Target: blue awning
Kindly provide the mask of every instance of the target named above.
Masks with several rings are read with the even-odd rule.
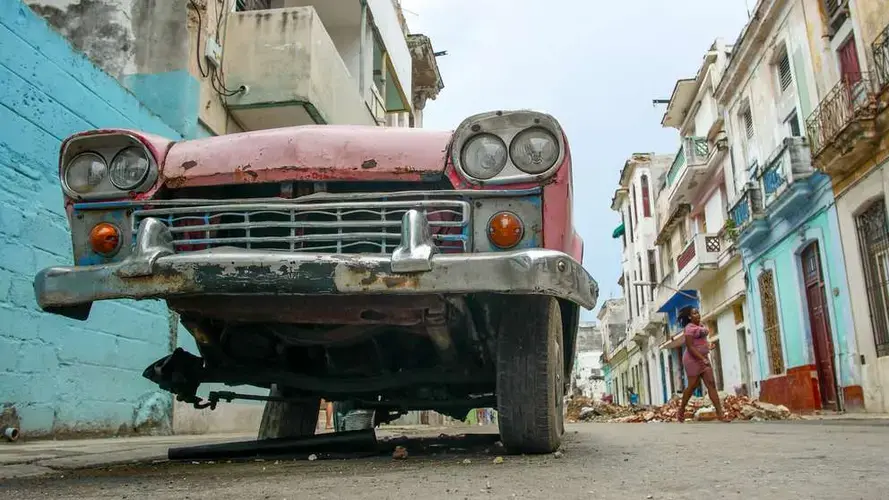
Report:
[[[625,225],[622,223],[614,229],[612,235],[613,238],[618,238],[624,235],[625,231]]]
[[[658,310],[658,312],[667,314],[668,320],[671,330],[676,327],[678,311],[688,306],[699,308],[699,302],[697,290],[683,290],[675,292]]]

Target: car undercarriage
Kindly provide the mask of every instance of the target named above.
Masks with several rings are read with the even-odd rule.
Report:
[[[371,408],[395,415],[412,410],[432,410],[461,420],[472,408],[496,406],[496,344],[498,335],[509,335],[498,328],[504,314],[511,314],[511,296],[496,294],[473,294],[464,296],[419,295],[407,296],[376,295],[362,296],[201,296],[170,299],[167,304],[179,314],[183,326],[195,337],[199,357],[180,350],[160,360],[145,370],[145,376],[184,400],[202,407],[211,403],[198,400],[196,390],[201,383],[219,383],[272,388],[274,384],[288,388],[288,400],[326,400],[344,402],[358,408]],[[566,301],[560,306],[566,319],[564,345],[573,346],[578,307]],[[213,395],[213,402],[247,396],[224,393]],[[572,366],[569,355],[564,366]]]

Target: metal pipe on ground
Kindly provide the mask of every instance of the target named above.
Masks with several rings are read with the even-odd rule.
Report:
[[[18,440],[20,434],[18,428],[14,427],[2,427],[2,434],[3,438],[10,442],[14,442],[14,441]]]
[[[168,459],[173,460],[198,460],[248,458],[259,458],[267,456],[293,456],[326,453],[374,453],[378,451],[376,435],[373,429],[313,435],[308,437],[268,439],[174,448],[168,449]]]

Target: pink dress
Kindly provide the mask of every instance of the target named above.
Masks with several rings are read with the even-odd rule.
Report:
[[[690,323],[684,328],[684,334],[692,339],[692,348],[697,351],[706,358],[709,353],[709,344],[708,337],[709,333],[708,328]],[[687,375],[689,378],[698,377],[711,368],[689,352],[687,349],[682,358],[683,365]]]

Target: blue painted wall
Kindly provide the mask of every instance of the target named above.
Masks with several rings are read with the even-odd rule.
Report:
[[[161,302],[97,302],[88,322],[77,322],[40,312],[34,300],[32,278],[41,267],[72,264],[71,246],[58,178],[57,157],[61,140],[74,132],[101,127],[128,127],[178,139],[183,122],[168,125],[115,80],[92,65],[19,0],[0,0],[0,404],[11,404],[18,410],[23,430],[33,435],[74,431],[125,431],[143,425],[169,426],[172,398],[141,377],[144,366],[171,351],[169,313]]]
[[[749,327],[754,341],[755,362],[754,373],[756,381],[770,377],[768,351],[763,326],[763,318],[758,278],[765,269],[773,269],[777,296],[785,369],[814,363],[811,332],[800,259],[800,254],[811,242],[818,241],[822,266],[826,287],[826,297],[834,346],[837,377],[840,386],[860,385],[859,370],[855,363],[856,347],[847,282],[832,189],[828,177],[816,172],[809,181],[813,188],[811,197],[800,205],[799,210],[785,218],[769,217],[769,230],[766,237],[754,246],[742,248],[748,279],[747,307]]]

